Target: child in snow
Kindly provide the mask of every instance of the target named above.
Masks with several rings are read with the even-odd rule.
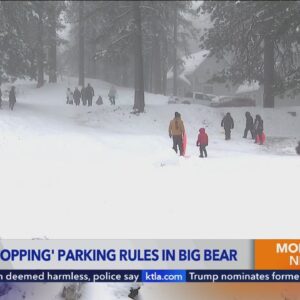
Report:
[[[205,131],[205,128],[200,128],[196,145],[198,146],[200,151],[200,156],[198,156],[202,158],[204,157],[203,154],[207,157],[207,152],[206,148],[208,145],[208,136]]]
[[[100,94],[96,102],[97,105],[102,105],[103,104],[103,100],[101,96]]]

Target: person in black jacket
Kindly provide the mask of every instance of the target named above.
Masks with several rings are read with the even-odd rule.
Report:
[[[255,139],[255,143],[259,142],[261,146],[263,143],[263,132],[264,128],[263,121],[260,115],[256,115],[255,121],[254,124]]]
[[[85,93],[86,94],[86,98],[88,102],[88,106],[92,106],[92,100],[94,96],[94,90],[92,86],[88,83],[88,87],[87,85]]]
[[[247,112],[245,113],[246,121],[246,126],[244,131],[244,135],[243,138],[247,138],[248,132],[250,131],[252,138],[253,140],[255,137],[253,130],[253,124],[254,126],[253,119],[253,118],[250,113],[251,112]]]
[[[12,111],[14,108],[14,106],[16,102],[16,99],[15,88],[16,87],[12,86],[10,91],[9,94],[9,107]]]
[[[231,131],[234,127],[234,123],[233,119],[228,111],[227,113],[223,119],[221,123],[221,127],[223,127],[225,131],[225,140],[230,140],[231,138]]]
[[[76,87],[73,94],[73,98],[76,106],[79,106],[80,104],[81,93],[78,88],[79,87]]]

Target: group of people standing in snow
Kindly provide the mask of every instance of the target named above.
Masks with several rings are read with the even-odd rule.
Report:
[[[259,143],[261,145],[263,144],[265,140],[264,129],[263,120],[259,114],[256,115],[255,120],[253,120],[253,118],[249,111],[245,113],[246,120],[246,124],[244,132],[243,138],[247,138],[249,132],[251,133],[251,137],[255,140],[255,143]],[[234,121],[230,113],[228,111],[222,120],[221,125],[224,129],[225,133],[225,140],[230,140],[231,138],[231,130],[234,129]]]
[[[12,86],[9,92],[9,109],[12,110],[13,110],[16,102],[16,91],[15,86]],[[2,109],[2,95],[3,95],[0,87],[0,109]]]
[[[183,141],[185,133],[185,128],[180,113],[176,112],[174,118],[170,121],[169,128],[169,137],[173,139],[173,149],[177,154],[179,149],[180,156],[184,156],[184,145]],[[251,133],[251,137],[255,140],[255,143],[263,144],[265,140],[263,121],[260,115],[256,115],[255,120],[254,120],[249,111],[245,113],[246,120],[246,124],[244,132],[243,138],[247,138],[249,132]],[[199,147],[200,154],[199,157],[207,157],[208,136],[204,128],[200,128],[199,131],[198,137],[196,142],[196,146]],[[223,127],[225,131],[225,140],[231,140],[231,130],[234,129],[234,121],[230,113],[228,111],[221,122],[221,127]],[[299,154],[300,152],[300,141],[299,143]]]
[[[94,88],[88,83],[87,87],[82,87],[80,91],[78,87],[76,87],[73,93],[69,87],[67,90],[66,96],[67,100],[66,103],[69,104],[73,105],[73,103],[77,106],[79,106],[81,101],[83,106],[87,106],[85,105],[92,106],[93,102],[93,99],[95,95]],[[109,91],[108,96],[110,101],[112,105],[115,105],[115,101],[117,92],[116,87],[112,85]],[[97,105],[101,105],[103,104],[103,100],[101,96],[100,94],[96,102]]]
[[[87,106],[85,105],[92,106],[93,100],[94,95],[95,95],[93,87],[89,84],[88,83],[87,87],[82,86],[81,90],[81,92],[77,86],[74,91],[73,93],[69,87],[67,90],[66,96],[67,100],[66,103],[69,104],[73,105],[73,103],[77,106],[81,105],[80,104],[80,101],[82,101],[82,105]]]

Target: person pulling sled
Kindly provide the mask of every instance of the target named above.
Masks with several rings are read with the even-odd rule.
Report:
[[[169,137],[172,138],[173,138],[173,148],[176,153],[178,153],[178,149],[179,147],[180,156],[182,156],[184,155],[183,150],[183,136],[185,132],[184,124],[182,120],[181,119],[181,115],[177,112],[175,112],[175,116],[173,120],[170,121],[169,128]]]
[[[262,145],[264,144],[265,140],[264,127],[263,121],[260,115],[256,115],[255,121],[254,123],[255,139],[255,143]]]

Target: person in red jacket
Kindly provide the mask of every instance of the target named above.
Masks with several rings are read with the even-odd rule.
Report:
[[[203,153],[207,158],[207,152],[206,148],[208,145],[208,136],[205,131],[205,128],[200,128],[197,141],[197,146],[199,147],[200,151],[200,157],[204,158]]]

